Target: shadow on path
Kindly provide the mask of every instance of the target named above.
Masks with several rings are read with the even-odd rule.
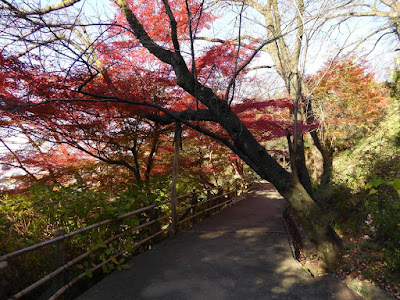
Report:
[[[327,276],[316,279],[309,276],[293,258],[283,224],[281,214],[286,204],[270,183],[258,182],[243,200],[194,226],[188,231],[180,233],[174,238],[162,242],[153,249],[133,258],[130,262],[131,269],[113,273],[77,299],[191,299],[308,299],[363,299],[334,278]]]

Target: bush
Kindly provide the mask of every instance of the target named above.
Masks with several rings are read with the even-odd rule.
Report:
[[[377,240],[383,247],[385,255],[385,264],[390,271],[395,271],[400,273],[400,252],[398,248],[400,244],[400,179],[386,180],[380,177],[376,177],[367,183],[366,188],[369,192],[369,196],[364,206],[370,215],[370,220],[369,225],[372,230],[376,232],[376,236]]]

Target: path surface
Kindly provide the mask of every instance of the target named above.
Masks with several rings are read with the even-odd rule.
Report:
[[[322,299],[362,299],[340,282],[328,276],[315,279],[308,275],[293,258],[281,218],[281,213],[285,206],[285,202],[270,184],[261,182],[256,184],[246,198],[216,215],[194,226],[191,230],[180,233],[174,238],[164,241],[149,251],[135,257],[130,261],[131,269],[113,273],[78,298],[79,300],[124,299],[188,299],[192,300],[203,299],[211,300],[236,299]]]

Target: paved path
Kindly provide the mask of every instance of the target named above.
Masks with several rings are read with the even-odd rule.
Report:
[[[191,230],[180,233],[174,238],[164,241],[150,250],[130,260],[131,269],[113,273],[78,298],[79,300],[124,299],[188,299],[192,300],[203,299],[211,300],[254,299],[362,299],[340,282],[329,276],[316,279],[309,276],[302,268],[300,264],[293,259],[287,237],[284,230],[281,215],[285,202],[269,183],[256,183],[253,189],[246,198],[216,215],[194,226]]]

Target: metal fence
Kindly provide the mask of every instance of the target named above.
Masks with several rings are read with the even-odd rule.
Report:
[[[0,271],[5,271],[14,259],[50,245],[54,246],[54,257],[53,270],[35,282],[13,295],[10,299],[19,299],[28,295],[34,291],[41,290],[42,295],[37,297],[44,299],[57,299],[62,298],[64,293],[80,280],[113,263],[118,264],[119,257],[131,253],[136,248],[154,242],[157,237],[161,239],[167,237],[168,233],[173,234],[193,224],[207,216],[241,199],[241,194],[250,188],[253,183],[246,183],[233,189],[219,187],[198,191],[176,197],[175,201],[169,200],[163,203],[150,205],[119,216],[114,219],[110,219],[67,233],[62,229],[56,230],[54,238],[38,244],[4,255],[0,257]],[[82,234],[110,226],[115,226],[107,238],[98,243],[99,247],[88,247],[85,252],[65,262],[66,252],[66,243]],[[137,239],[131,242],[130,247],[115,247],[119,251],[109,254],[107,258],[98,263],[93,263],[76,276],[80,263],[111,243],[126,243],[127,238],[134,235]],[[140,224],[133,227],[127,225],[122,221],[136,217]],[[74,268],[74,277],[66,279],[63,273]],[[52,293],[48,296],[49,291],[45,291],[50,284]],[[0,294],[2,299],[10,296],[4,296]],[[176,211],[175,217],[171,214]],[[176,207],[170,207],[175,203]]]

